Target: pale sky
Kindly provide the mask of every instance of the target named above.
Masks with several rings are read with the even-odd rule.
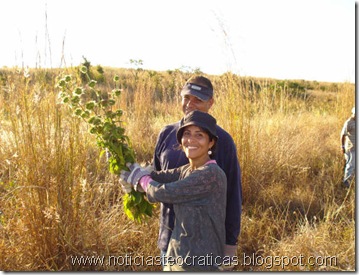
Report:
[[[0,68],[16,66],[42,67],[77,66],[83,61],[83,55],[94,65],[131,68],[129,59],[143,60],[142,68],[163,71],[183,68],[196,69],[208,74],[221,74],[228,71],[244,76],[264,77],[280,79],[301,79],[334,82],[355,82],[355,0],[349,0],[143,0],[103,0],[99,1],[81,0],[2,0],[0,7],[1,44],[0,57]],[[61,62],[63,55],[65,63]]]

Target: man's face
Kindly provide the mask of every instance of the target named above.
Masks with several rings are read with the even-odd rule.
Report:
[[[208,113],[209,110],[213,104],[214,101],[213,98],[212,98],[207,101],[203,101],[196,97],[192,95],[186,95],[182,97],[182,109],[184,114],[186,114],[192,111],[196,111],[195,110],[204,112]]]

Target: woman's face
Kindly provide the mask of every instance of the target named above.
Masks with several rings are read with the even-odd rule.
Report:
[[[204,159],[208,159],[208,152],[210,148],[214,145],[214,140],[210,141],[209,135],[203,130],[197,126],[192,125],[185,127],[181,140],[182,147],[187,157],[192,160],[197,160],[202,158]]]

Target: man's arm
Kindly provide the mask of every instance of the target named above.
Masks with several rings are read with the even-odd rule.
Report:
[[[163,128],[160,132],[157,138],[156,144],[155,147],[153,158],[153,166],[155,171],[159,171],[162,170],[161,163],[160,158],[159,160],[160,151],[160,147],[162,146],[164,134],[165,132],[165,128]]]
[[[220,164],[219,164],[224,171],[227,177],[227,197],[226,218],[225,222],[226,238],[224,249],[224,255],[230,259],[232,259],[237,255],[238,241],[238,237],[240,233],[241,225],[242,203],[242,193],[241,170],[237,155],[237,150],[234,142],[231,136],[227,133],[220,136],[221,144],[218,148],[218,157]],[[227,262],[228,264],[223,266],[224,270],[231,270],[235,267]]]
[[[234,142],[231,136],[227,132],[220,128],[218,132],[219,134],[218,146],[216,150],[215,157],[218,164],[226,174],[227,178],[227,197],[226,220],[225,224],[226,228],[226,245],[237,245],[238,237],[240,233],[241,224],[242,202],[242,194],[241,171],[237,155],[237,150]]]
[[[228,152],[227,156],[230,161],[225,172],[227,176],[227,198],[226,221],[226,244],[231,245],[237,245],[238,237],[240,233],[241,225],[242,201],[241,171],[237,156],[237,152],[235,147],[231,146],[233,148]]]

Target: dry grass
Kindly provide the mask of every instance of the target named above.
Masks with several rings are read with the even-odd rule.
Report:
[[[330,90],[333,84],[327,84],[327,92],[315,88],[306,90],[292,89],[282,81],[242,78],[228,73],[221,76],[210,76],[215,87],[216,103],[211,111],[221,126],[231,133],[237,145],[242,171],[243,191],[243,205],[242,228],[238,247],[239,264],[235,270],[291,270],[355,270],[355,202],[354,185],[348,190],[341,188],[343,161],[339,146],[339,135],[342,125],[350,113],[355,97],[354,86],[348,83],[335,85],[336,90]],[[135,264],[121,265],[124,256],[157,257],[158,207],[153,218],[143,225],[135,224],[127,219],[122,211],[121,192],[116,178],[108,173],[105,161],[85,126],[57,102],[57,93],[54,88],[58,70],[33,70],[27,78],[21,71],[3,70],[0,74],[1,91],[0,100],[0,229],[0,269],[5,271],[78,270],[152,270],[161,270],[155,263]],[[116,107],[125,111],[125,120],[127,132],[137,153],[138,160],[150,162],[159,130],[166,124],[177,121],[181,115],[178,91],[189,75],[181,72],[151,72],[106,68],[105,78],[111,80],[114,74],[120,75],[123,94]],[[74,256],[102,257],[115,256],[118,264],[73,264]],[[106,82],[100,85],[102,90],[109,91],[113,88]],[[66,73],[78,74],[76,68],[69,68]],[[296,264],[295,259],[301,259],[303,264]],[[258,262],[248,262],[251,256]],[[285,265],[287,257],[293,261]],[[280,260],[271,264],[274,258]]]

